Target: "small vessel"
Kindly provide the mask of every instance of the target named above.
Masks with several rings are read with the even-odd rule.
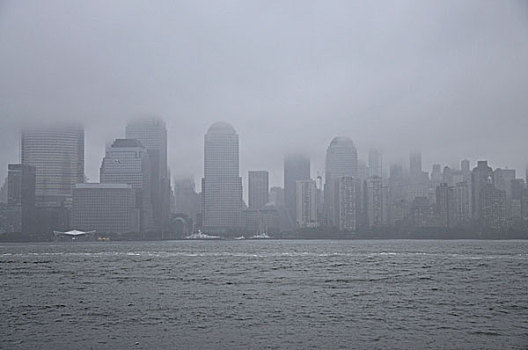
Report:
[[[245,237],[243,236],[238,236],[240,237],[236,237],[233,239],[238,240],[245,240]]]
[[[205,234],[200,231],[197,232],[185,237],[186,239],[193,240],[218,240],[222,238],[219,236],[217,236]]]
[[[261,233],[259,233],[249,238],[252,239],[270,239],[270,237],[267,233],[263,232]]]

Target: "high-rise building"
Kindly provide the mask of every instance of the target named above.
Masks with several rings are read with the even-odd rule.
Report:
[[[249,191],[248,195],[249,203],[249,209],[254,209],[258,210],[264,207],[268,203],[269,199],[269,175],[267,171],[249,171],[248,176],[248,187]]]
[[[410,163],[410,173],[411,177],[417,177],[421,176],[422,170],[422,156],[420,152],[411,152],[409,157]]]
[[[50,126],[29,128],[23,130],[21,136],[21,164],[36,167],[36,205],[40,207],[58,207],[62,206],[71,207],[73,188],[75,184],[84,182],[84,131],[82,126],[66,124],[55,124]]]
[[[465,223],[469,221],[471,213],[470,208],[470,186],[467,181],[463,181],[456,184],[454,189],[455,203],[455,222],[457,225]]]
[[[19,164],[8,164],[8,205],[13,209],[11,211],[17,219],[13,218],[12,222],[17,221],[16,226],[17,230],[26,233],[34,231],[36,222],[35,221],[35,194],[36,172],[35,167],[29,165]]]
[[[369,152],[368,158],[369,176],[372,176],[383,177],[382,158],[382,154],[380,150],[374,149],[370,149]]]
[[[116,139],[111,146],[107,150],[100,169],[100,183],[127,184],[131,185],[136,194],[135,204],[140,211],[140,230],[142,233],[154,231],[153,218],[153,213],[151,197],[151,167],[149,154],[140,141],[133,139]]]
[[[506,217],[511,219],[511,212],[512,190],[512,181],[515,181],[516,173],[514,169],[502,169],[498,168],[494,170],[493,178],[494,182],[494,186],[498,189],[504,191],[506,196],[505,208],[506,212]]]
[[[431,185],[434,189],[435,188],[441,184],[443,180],[443,175],[441,171],[441,165],[439,164],[433,164],[433,166],[431,174]]]
[[[355,231],[358,227],[358,208],[360,204],[360,181],[354,177],[348,176],[342,176],[335,179],[335,205],[334,205],[336,216],[336,226],[339,231]]]
[[[353,142],[349,137],[335,137],[331,142],[326,153],[325,176],[324,198],[326,218],[326,224],[331,227],[337,227],[338,225],[336,208],[335,207],[336,200],[335,199],[336,192],[335,188],[336,180],[342,177],[352,177],[358,180],[358,162],[357,151]]]
[[[479,191],[478,204],[479,220],[482,228],[485,230],[495,231],[501,231],[505,226],[506,213],[505,210],[506,192],[498,189],[490,183],[485,183]]]
[[[317,206],[316,183],[312,180],[298,180],[296,183],[296,220],[298,228],[312,228],[318,226],[317,215]]]
[[[365,181],[366,187],[366,202],[368,225],[370,227],[377,227],[383,225],[383,211],[384,205],[383,196],[383,185],[381,177],[375,176],[371,176]]]
[[[73,193],[72,226],[79,230],[89,231],[94,230],[98,233],[136,233],[140,231],[139,218],[139,210],[136,206],[136,193],[131,184],[109,183],[86,183],[76,185]]]
[[[151,197],[153,212],[154,229],[158,230],[162,230],[167,227],[170,208],[170,180],[167,163],[167,132],[165,122],[158,118],[146,118],[128,123],[126,127],[126,139],[138,139],[148,152],[151,166]]]
[[[202,180],[203,202],[202,206],[203,220],[203,228],[206,232],[223,233],[240,230],[242,226],[241,215],[243,202],[242,197],[242,182],[239,171],[239,138],[235,130],[230,124],[223,122],[215,122],[208,130],[204,139],[204,176]]]
[[[174,181],[175,213],[181,214],[185,214],[195,222],[198,214],[200,214],[201,210],[200,197],[195,188],[195,182],[193,178],[182,178]]]
[[[487,161],[478,161],[476,166],[472,171],[472,178],[471,182],[472,188],[471,192],[472,194],[471,206],[472,208],[472,218],[478,220],[481,216],[480,210],[482,206],[480,202],[481,191],[485,186],[489,184],[493,184],[493,173],[492,168],[488,166]]]
[[[439,219],[439,223],[441,227],[449,228],[454,226],[456,221],[456,211],[455,196],[455,192],[453,187],[449,186],[445,183],[441,183],[436,189],[436,214]]]
[[[269,201],[275,205],[275,207],[284,207],[285,203],[284,194],[284,189],[280,187],[271,187],[270,190],[269,197]]]
[[[470,161],[468,160],[462,160],[461,163],[461,171],[464,173],[470,173]]]
[[[284,196],[285,206],[290,228],[295,227],[295,221],[297,211],[296,208],[296,181],[303,180],[310,180],[310,160],[307,156],[299,154],[294,154],[292,155],[287,155],[284,159]]]

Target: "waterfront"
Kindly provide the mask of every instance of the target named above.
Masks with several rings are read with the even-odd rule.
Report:
[[[525,349],[528,343],[528,241],[435,241],[431,240],[339,241],[206,241],[2,244],[0,250],[2,320],[0,348],[227,348],[327,348],[400,348]]]

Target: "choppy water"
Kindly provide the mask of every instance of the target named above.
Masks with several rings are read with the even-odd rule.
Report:
[[[125,242],[0,245],[1,290],[0,348],[110,348],[114,349],[143,348],[222,348],[226,349],[265,348],[325,349],[342,348],[384,349],[388,348],[489,349],[526,349],[528,345],[528,241],[213,241]]]

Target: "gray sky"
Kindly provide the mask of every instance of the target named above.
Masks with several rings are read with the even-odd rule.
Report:
[[[255,1],[63,1],[0,1],[0,178],[6,175],[8,162],[19,162],[19,126],[25,122],[61,119],[83,121],[86,132],[86,173],[91,181],[98,181],[98,171],[106,143],[123,136],[126,121],[142,114],[160,115],[167,122],[169,138],[169,162],[173,175],[194,174],[197,181],[203,174],[203,136],[211,122],[222,120],[232,123],[240,137],[241,171],[245,178],[248,170],[270,170],[270,185],[282,185],[282,163],[284,152],[304,150],[312,157],[312,175],[323,171],[326,147],[335,135],[347,135],[355,142],[360,158],[366,160],[370,146],[384,150],[384,167],[401,159],[407,167],[409,149],[422,149],[424,169],[430,171],[432,163],[457,164],[462,159],[488,159],[491,166],[517,168],[518,177],[523,176],[528,157],[528,2],[524,1]]]

